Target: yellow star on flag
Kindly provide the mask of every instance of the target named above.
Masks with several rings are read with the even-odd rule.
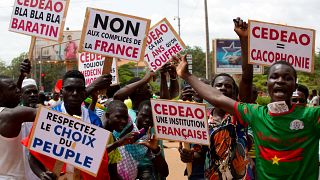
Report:
[[[276,155],[273,159],[272,157],[272,164],[275,164],[280,165],[278,163],[280,159],[280,157],[279,159]]]

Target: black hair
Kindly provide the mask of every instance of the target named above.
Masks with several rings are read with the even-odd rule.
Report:
[[[303,93],[304,94],[306,99],[307,99],[309,95],[309,91],[307,87],[301,84],[297,84],[297,90]]]
[[[42,104],[44,104],[44,101],[46,101],[46,94],[45,96],[44,92],[40,92],[38,95],[38,102]]]
[[[236,99],[238,96],[239,90],[238,86],[232,76],[226,73],[221,73],[219,74],[218,74],[213,78],[211,82],[211,86],[213,87],[216,79],[217,77],[222,76],[228,77],[232,80],[233,88],[233,93]]]
[[[114,100],[110,102],[107,107],[106,113],[109,114],[115,110],[115,109],[120,108],[125,108],[127,111],[127,106],[124,104],[125,103],[119,100]]]
[[[138,108],[138,112],[142,109],[144,105],[147,105],[151,107],[151,103],[150,100],[146,100],[142,102],[141,102]]]
[[[67,72],[66,72],[64,76],[63,75],[63,80],[62,84],[64,84],[65,80],[68,78],[78,78],[84,81],[82,82],[85,82],[85,80],[84,76],[80,71],[76,70],[71,70]]]
[[[296,71],[291,64],[286,61],[278,61],[276,62],[270,66],[268,74],[267,78],[268,76],[268,79],[270,75],[270,71],[272,67],[279,64],[281,65],[285,65],[289,66],[293,71],[294,73],[295,83],[297,79],[297,72]]]

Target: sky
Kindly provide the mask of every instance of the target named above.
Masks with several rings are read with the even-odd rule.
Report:
[[[151,19],[151,26],[163,18],[166,17],[178,32],[178,23],[177,19],[179,10],[181,37],[185,44],[191,46],[199,46],[205,51],[205,27],[204,0],[70,0],[70,3],[65,26],[72,30],[81,30],[85,13],[86,7],[91,7],[113,11]],[[302,1],[283,0],[208,0],[208,14],[210,49],[212,49],[212,40],[218,38],[238,38],[233,29],[233,18],[240,17],[246,21],[249,19],[301,27],[315,29],[318,33],[320,30],[320,12],[319,14],[320,5],[319,0],[306,0]],[[0,55],[0,59],[9,65],[13,58],[19,56],[20,53],[28,51],[31,39],[30,36],[15,33],[8,31],[14,0],[0,0],[0,7],[0,38],[1,42]],[[319,52],[320,44],[320,39],[316,34],[316,51]]]

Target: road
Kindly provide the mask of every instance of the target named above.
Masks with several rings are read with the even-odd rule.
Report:
[[[168,148],[164,148],[165,156],[165,158],[168,164],[169,168],[169,175],[167,178],[167,180],[183,180],[188,178],[185,176],[183,176],[186,165],[180,160],[180,156],[178,150],[179,143],[175,142],[172,142],[164,141],[164,145]]]

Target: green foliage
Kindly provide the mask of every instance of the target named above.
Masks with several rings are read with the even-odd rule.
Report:
[[[122,65],[118,68],[119,80],[122,86],[126,85],[128,81],[134,77],[135,77],[134,73],[130,70],[135,67],[135,63],[133,62],[131,63],[130,61],[130,63]]]
[[[312,73],[299,72],[297,73],[298,75],[298,83],[302,84],[308,87],[310,93],[313,90],[311,89],[316,89],[318,92],[320,89],[320,77],[319,79],[320,71],[320,52],[315,54],[315,58],[314,73],[310,74]]]
[[[153,93],[159,92],[160,91],[160,87],[159,82],[150,81],[149,84],[151,86],[152,92]]]
[[[263,74],[264,75],[254,75],[253,78],[253,83],[257,88],[260,91],[267,92],[266,81],[267,83],[267,75]]]
[[[270,103],[271,101],[270,97],[268,96],[258,96],[256,102],[257,104],[262,105],[266,105]]]
[[[46,74],[45,75],[42,80],[42,84],[44,87],[46,92],[51,92],[53,89],[58,79],[62,79],[66,71],[65,64],[61,63],[44,63],[42,67],[42,73]],[[39,78],[39,75],[38,76]]]

